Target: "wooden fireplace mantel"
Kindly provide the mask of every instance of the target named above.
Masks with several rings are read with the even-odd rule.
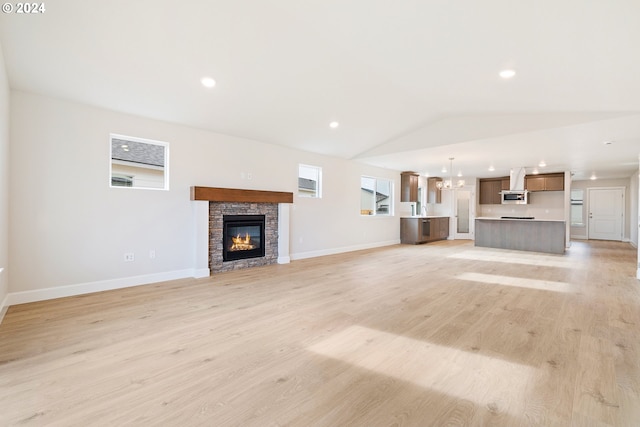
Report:
[[[233,202],[264,203],[293,203],[293,193],[289,192],[278,192],[272,191],[250,190],[209,187],[192,186],[190,191],[191,195],[191,200],[198,201]]]

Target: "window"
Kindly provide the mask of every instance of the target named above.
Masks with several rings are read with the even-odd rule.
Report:
[[[392,195],[393,181],[371,177],[363,176],[361,178],[361,215],[392,215]]]
[[[127,175],[122,175],[114,173],[112,173],[111,182],[111,186],[116,187],[133,187],[133,176]]]
[[[321,198],[321,190],[322,168],[316,166],[312,166],[300,164],[299,166],[298,181],[298,196],[302,197]]]
[[[120,135],[110,134],[110,151],[111,155],[110,172],[110,187],[144,188],[169,190],[168,167],[168,143]]]
[[[583,200],[584,198],[584,190],[571,190],[571,226],[580,227],[585,227],[584,218]]]

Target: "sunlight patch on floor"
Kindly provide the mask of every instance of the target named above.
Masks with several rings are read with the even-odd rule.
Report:
[[[469,260],[476,260],[481,261],[531,265],[566,268],[579,268],[576,262],[566,258],[543,255],[536,253],[529,253],[525,256],[518,253],[484,251],[480,252],[471,250],[450,255],[448,257]]]
[[[525,399],[526,389],[535,372],[534,368],[496,358],[437,345],[431,343],[360,326],[354,325],[308,348],[312,352],[380,374],[408,382],[427,389],[458,398],[472,401],[481,407],[488,407],[498,411],[517,415],[521,412]]]
[[[468,272],[455,276],[456,278],[464,280],[501,285],[524,288],[557,292],[568,293],[574,293],[578,291],[575,286],[565,282],[549,281],[507,276]]]

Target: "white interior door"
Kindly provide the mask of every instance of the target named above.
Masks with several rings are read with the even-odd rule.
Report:
[[[589,239],[622,241],[623,235],[624,205],[624,192],[622,188],[602,189],[593,188],[588,190],[589,198],[589,216],[588,220],[589,224]]]
[[[474,200],[474,194],[472,189],[459,188],[455,190],[454,204],[453,231],[452,235],[454,239],[474,239],[474,223],[475,215],[474,208],[475,204],[471,202]]]

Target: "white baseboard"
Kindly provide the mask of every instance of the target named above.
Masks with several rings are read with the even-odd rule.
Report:
[[[9,295],[5,294],[1,304],[0,305],[0,325],[8,309],[9,305],[8,301],[9,299]],[[0,276],[4,270],[4,268],[0,268]]]
[[[9,293],[5,299],[6,306],[46,300],[84,294],[130,287],[159,282],[186,278],[201,277],[205,276],[196,276],[197,272],[205,271],[204,269],[200,270],[187,269],[174,271],[106,280],[55,287],[26,291]]]
[[[283,257],[278,257],[277,262],[279,264],[286,264],[290,263],[291,259],[289,256],[281,256]]]
[[[195,269],[193,272],[193,273],[192,277],[197,278],[209,277],[211,275],[210,270],[209,268],[204,268],[200,269]]]
[[[7,294],[3,300],[1,305],[0,306],[0,325],[9,307],[9,295]]]
[[[299,260],[303,259],[336,254],[380,247],[389,246],[393,245],[400,244],[400,240],[398,239],[396,240],[358,245],[356,245],[345,247],[334,248],[323,250],[303,252],[295,254],[290,255],[291,260]]]

